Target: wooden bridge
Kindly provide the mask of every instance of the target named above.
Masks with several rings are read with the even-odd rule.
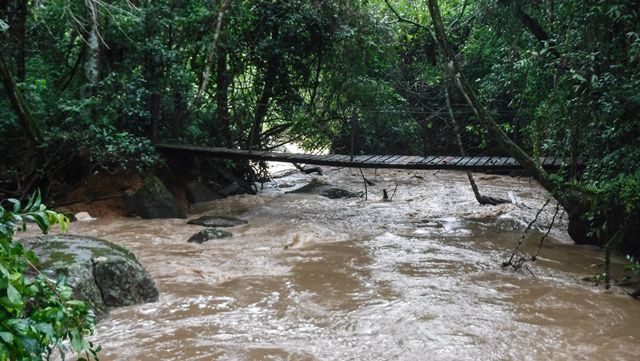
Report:
[[[488,157],[431,156],[381,155],[361,155],[355,156],[331,154],[306,154],[222,148],[165,144],[159,144],[155,146],[159,151],[169,154],[193,154],[223,159],[243,159],[259,161],[270,161],[356,168],[378,168],[419,169],[425,170],[440,169],[484,171],[504,171],[522,169],[515,159],[508,157]],[[570,164],[567,158],[547,157],[541,157],[540,162],[546,170],[558,170],[561,166]]]

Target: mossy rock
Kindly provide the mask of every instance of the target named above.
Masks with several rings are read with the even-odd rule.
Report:
[[[201,244],[210,240],[232,237],[234,235],[230,232],[226,231],[215,228],[207,228],[197,233],[191,237],[188,241],[190,243],[197,243]]]
[[[186,214],[179,205],[176,199],[168,190],[159,178],[155,176],[148,176],[145,180],[144,185],[136,190],[127,190],[124,197],[125,205],[129,213],[145,219],[166,218],[186,218]]]
[[[89,302],[98,316],[104,314],[108,308],[157,301],[158,297],[158,291],[152,278],[140,264],[133,253],[127,249],[108,241],[84,236],[64,235],[51,235],[34,237],[20,240],[26,247],[33,250],[40,260],[39,269],[54,279],[63,274],[74,291],[74,298]]]

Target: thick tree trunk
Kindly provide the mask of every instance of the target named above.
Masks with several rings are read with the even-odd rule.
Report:
[[[17,87],[15,82],[4,60],[0,53],[0,76],[2,79],[3,85],[12,106],[22,126],[30,141],[34,144],[39,144],[41,141],[41,137],[40,132],[24,98]]]

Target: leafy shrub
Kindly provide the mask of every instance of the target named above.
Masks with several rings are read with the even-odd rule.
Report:
[[[55,148],[61,146],[65,147],[88,163],[88,168],[94,171],[136,170],[142,172],[158,164],[159,158],[150,140],[142,137],[138,137],[127,132],[120,132],[108,127],[99,128],[91,125],[88,130],[80,132],[53,132],[47,142]]]
[[[13,240],[15,233],[20,230],[26,230],[26,222],[33,222],[38,225],[42,232],[46,233],[52,225],[58,224],[65,231],[70,221],[64,216],[48,209],[41,203],[40,194],[35,194],[23,209],[18,200],[9,199],[5,202],[12,205],[11,210],[0,206],[0,360],[49,360],[54,351],[58,350],[64,360],[64,354],[70,350],[64,341],[69,341],[71,351],[82,354],[78,360],[96,359],[101,347],[95,347],[83,337],[91,333],[95,324],[94,312],[83,302],[71,299],[72,291],[65,283],[63,276],[54,281],[38,271],[38,259],[32,251],[24,249],[22,244]]]

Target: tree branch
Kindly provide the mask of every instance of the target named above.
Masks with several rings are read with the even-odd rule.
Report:
[[[415,26],[430,33],[433,38],[435,38],[430,28],[426,26],[409,19],[407,19],[401,16],[396,10],[389,2],[388,0],[385,0],[385,2],[388,7],[396,16],[399,22],[402,22],[410,24]]]

